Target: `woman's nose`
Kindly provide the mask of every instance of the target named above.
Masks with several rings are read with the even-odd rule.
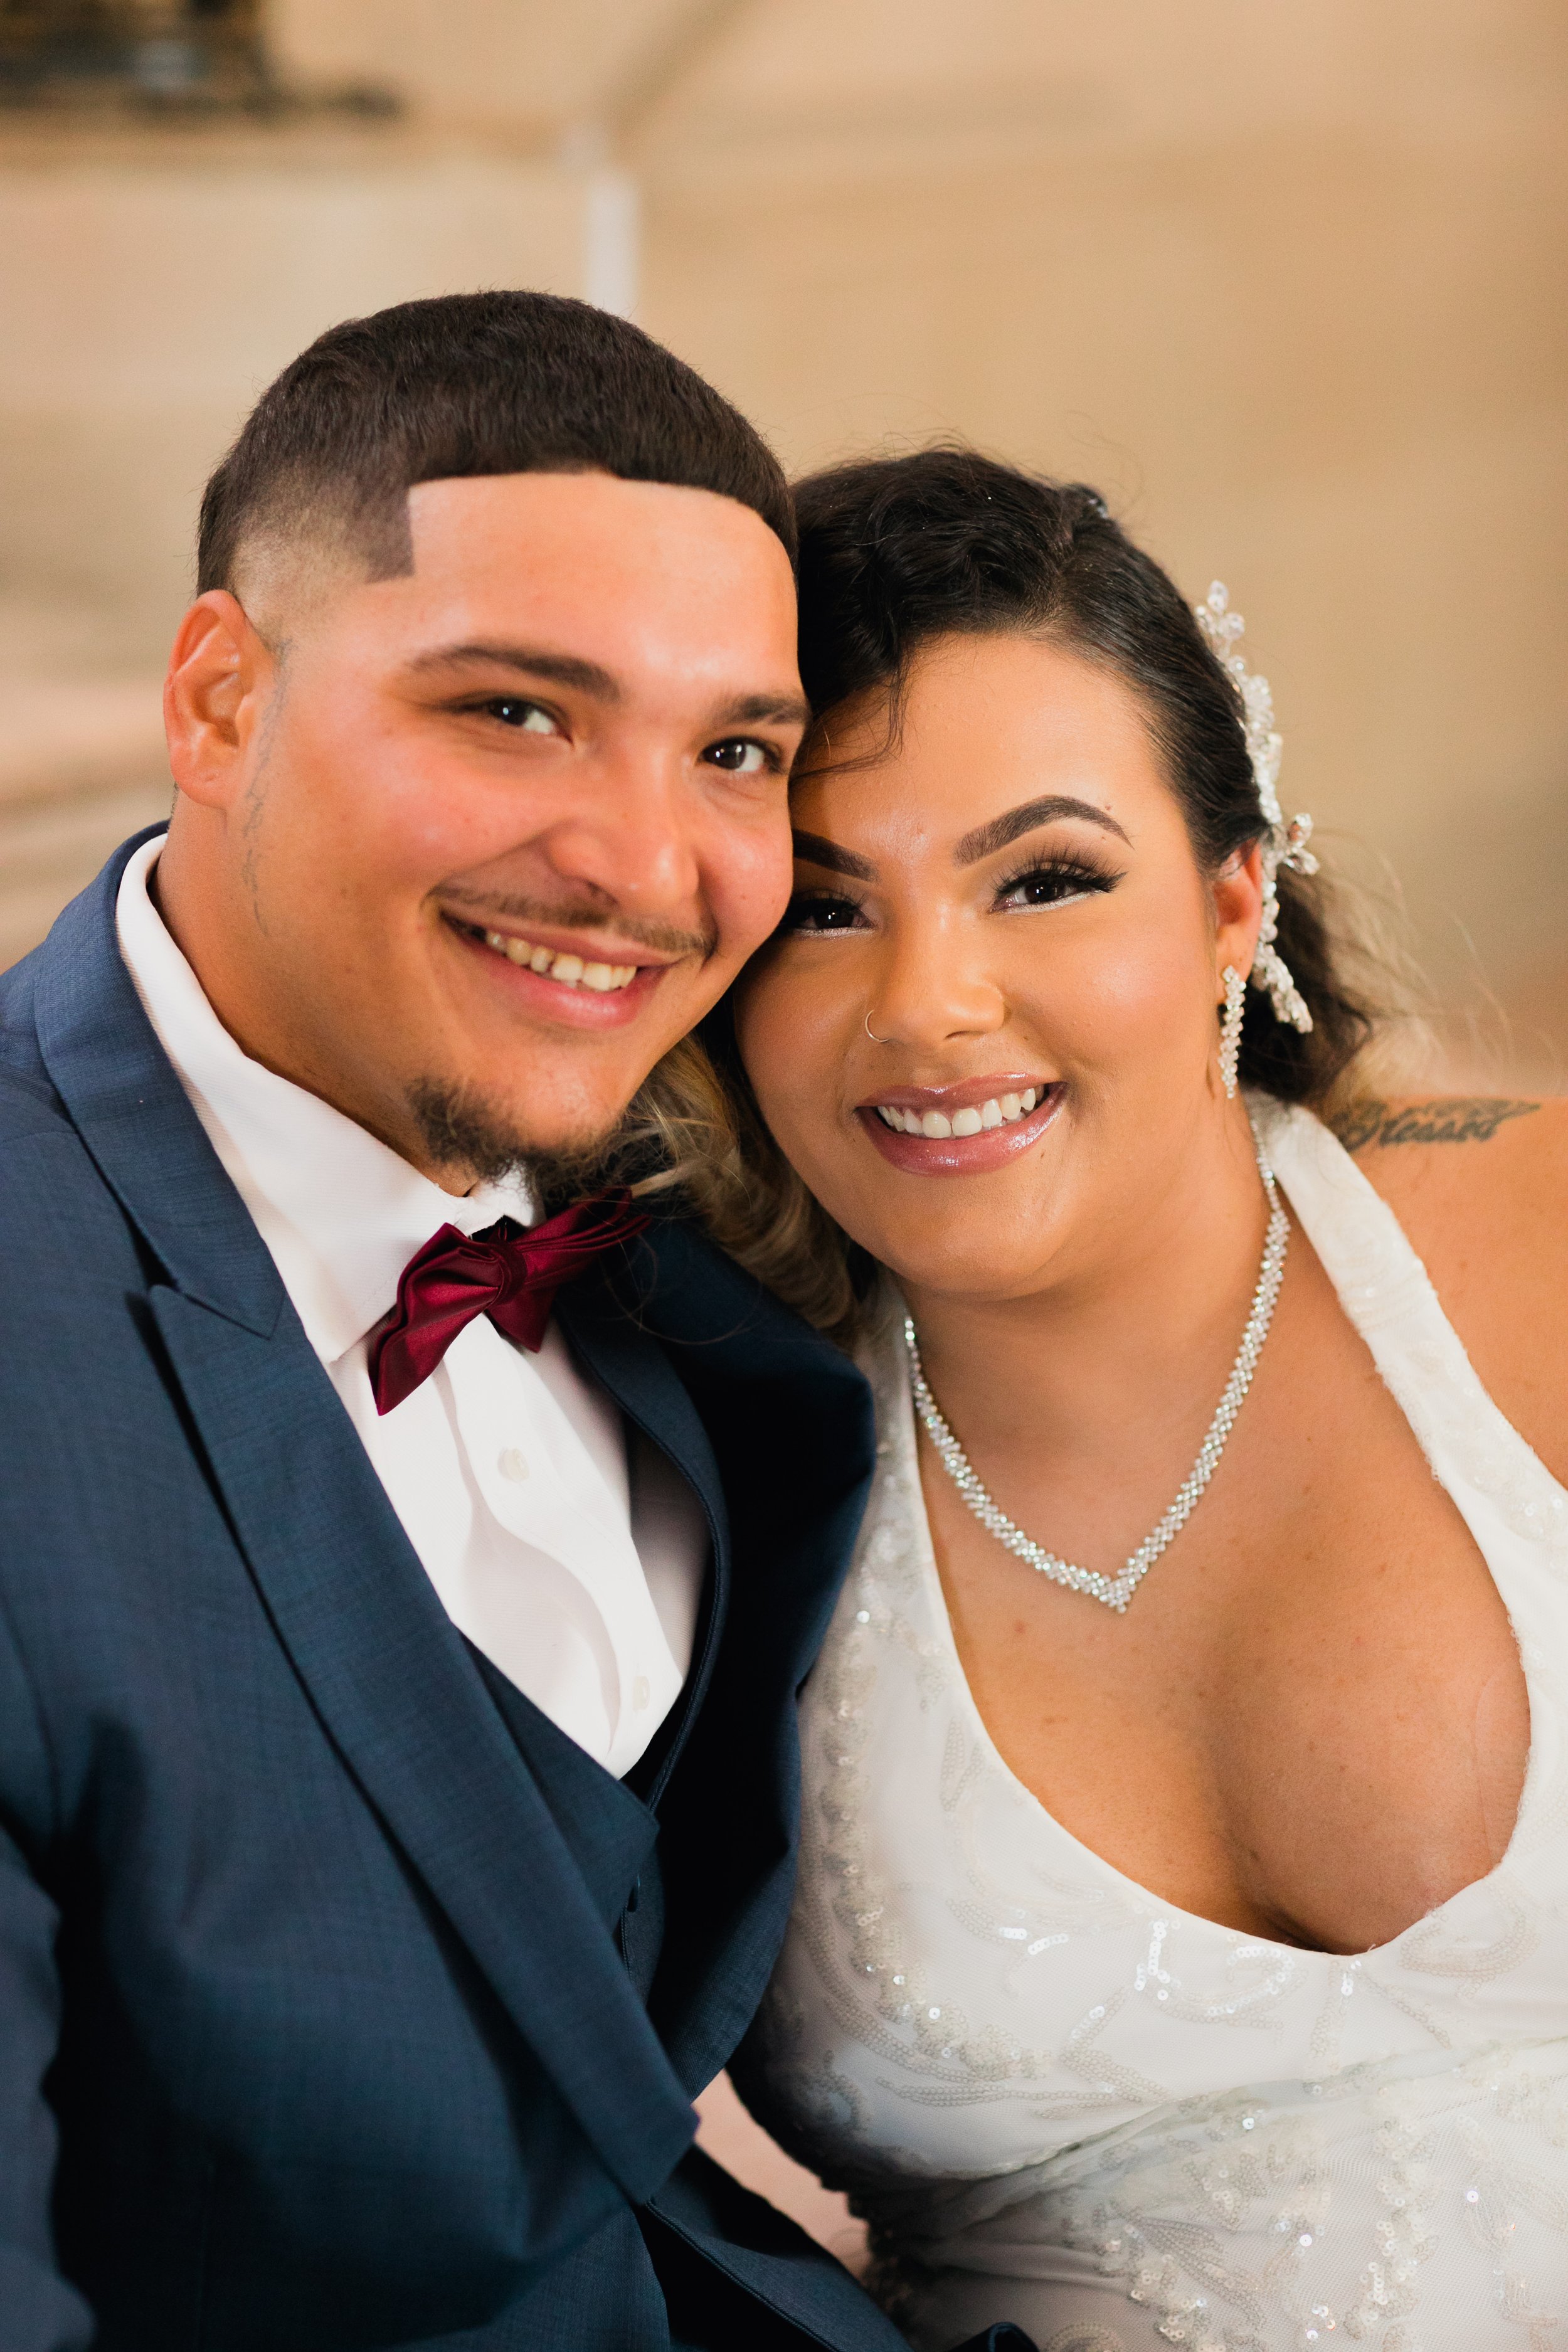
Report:
[[[893,950],[879,972],[867,1009],[867,1028],[875,1042],[917,1050],[933,1049],[959,1037],[991,1034],[1004,1026],[1009,1015],[1005,995],[970,947],[957,940],[928,937]]]

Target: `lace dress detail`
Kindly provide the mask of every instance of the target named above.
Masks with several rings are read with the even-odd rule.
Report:
[[[1387,2352],[1568,2351],[1568,1498],[1483,1390],[1396,1220],[1332,1136],[1307,1112],[1259,1106],[1279,1181],[1389,1388],[1493,1573],[1519,1640],[1531,1706],[1531,1749],[1515,1833],[1500,1865],[1387,1944],[1347,1958],[1231,1931],[1160,1900],[1073,1839],[1013,1777],[986,1734],[958,1662],[928,1535],[898,1318],[890,1311],[867,1355],[879,1412],[879,1475],[851,1574],[803,1704],[804,1817],[800,1888],[784,1952],[741,2071],[748,2099],[787,2148],[851,2196],[872,2224],[882,2295],[921,2352],[938,2352],[998,2318],[1016,2319],[1046,2352],[1307,2352],[1337,2340]]]

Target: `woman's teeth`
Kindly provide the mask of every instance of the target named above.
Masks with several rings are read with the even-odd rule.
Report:
[[[584,962],[578,955],[555,950],[491,930],[484,933],[486,946],[515,963],[569,986],[582,986],[603,993],[626,988],[637,976],[637,965],[616,965],[596,961]]]
[[[1020,1094],[1009,1093],[989,1099],[977,1108],[965,1108],[950,1117],[934,1109],[923,1113],[886,1105],[877,1106],[879,1118],[892,1129],[931,1139],[967,1137],[1024,1118],[1033,1110],[1047,1090],[1030,1087]]]

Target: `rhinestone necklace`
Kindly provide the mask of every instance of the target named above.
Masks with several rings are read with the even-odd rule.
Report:
[[[1005,1515],[983,1485],[939,1408],[925,1378],[913,1318],[906,1315],[903,1327],[913,1402],[942,1465],[972,1513],[1007,1549],[1054,1581],[1089,1595],[1121,1614],[1145,1575],[1187,1521],[1215,1473],[1254,1376],[1279,1293],[1289,1241],[1289,1223],[1278,1195],[1273,1173],[1259,1144],[1257,1157],[1270,1211],[1261,1266],[1246,1329],[1226,1390],[1193,1468],[1167,1512],[1115,1578],[1073,1565],[1037,1543]]]

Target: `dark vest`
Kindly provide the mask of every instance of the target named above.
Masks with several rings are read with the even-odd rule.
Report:
[[[637,1990],[646,2003],[662,1947],[664,1924],[663,1886],[658,1851],[657,1790],[665,1776],[656,1764],[650,1774],[637,1770],[625,1781],[616,1780],[558,1727],[471,1643],[466,1645],[584,1878],[595,1908],[616,1941]],[[636,1790],[638,1779],[650,1787],[651,1803]],[[654,1755],[660,1758],[665,1742],[656,1740]]]

